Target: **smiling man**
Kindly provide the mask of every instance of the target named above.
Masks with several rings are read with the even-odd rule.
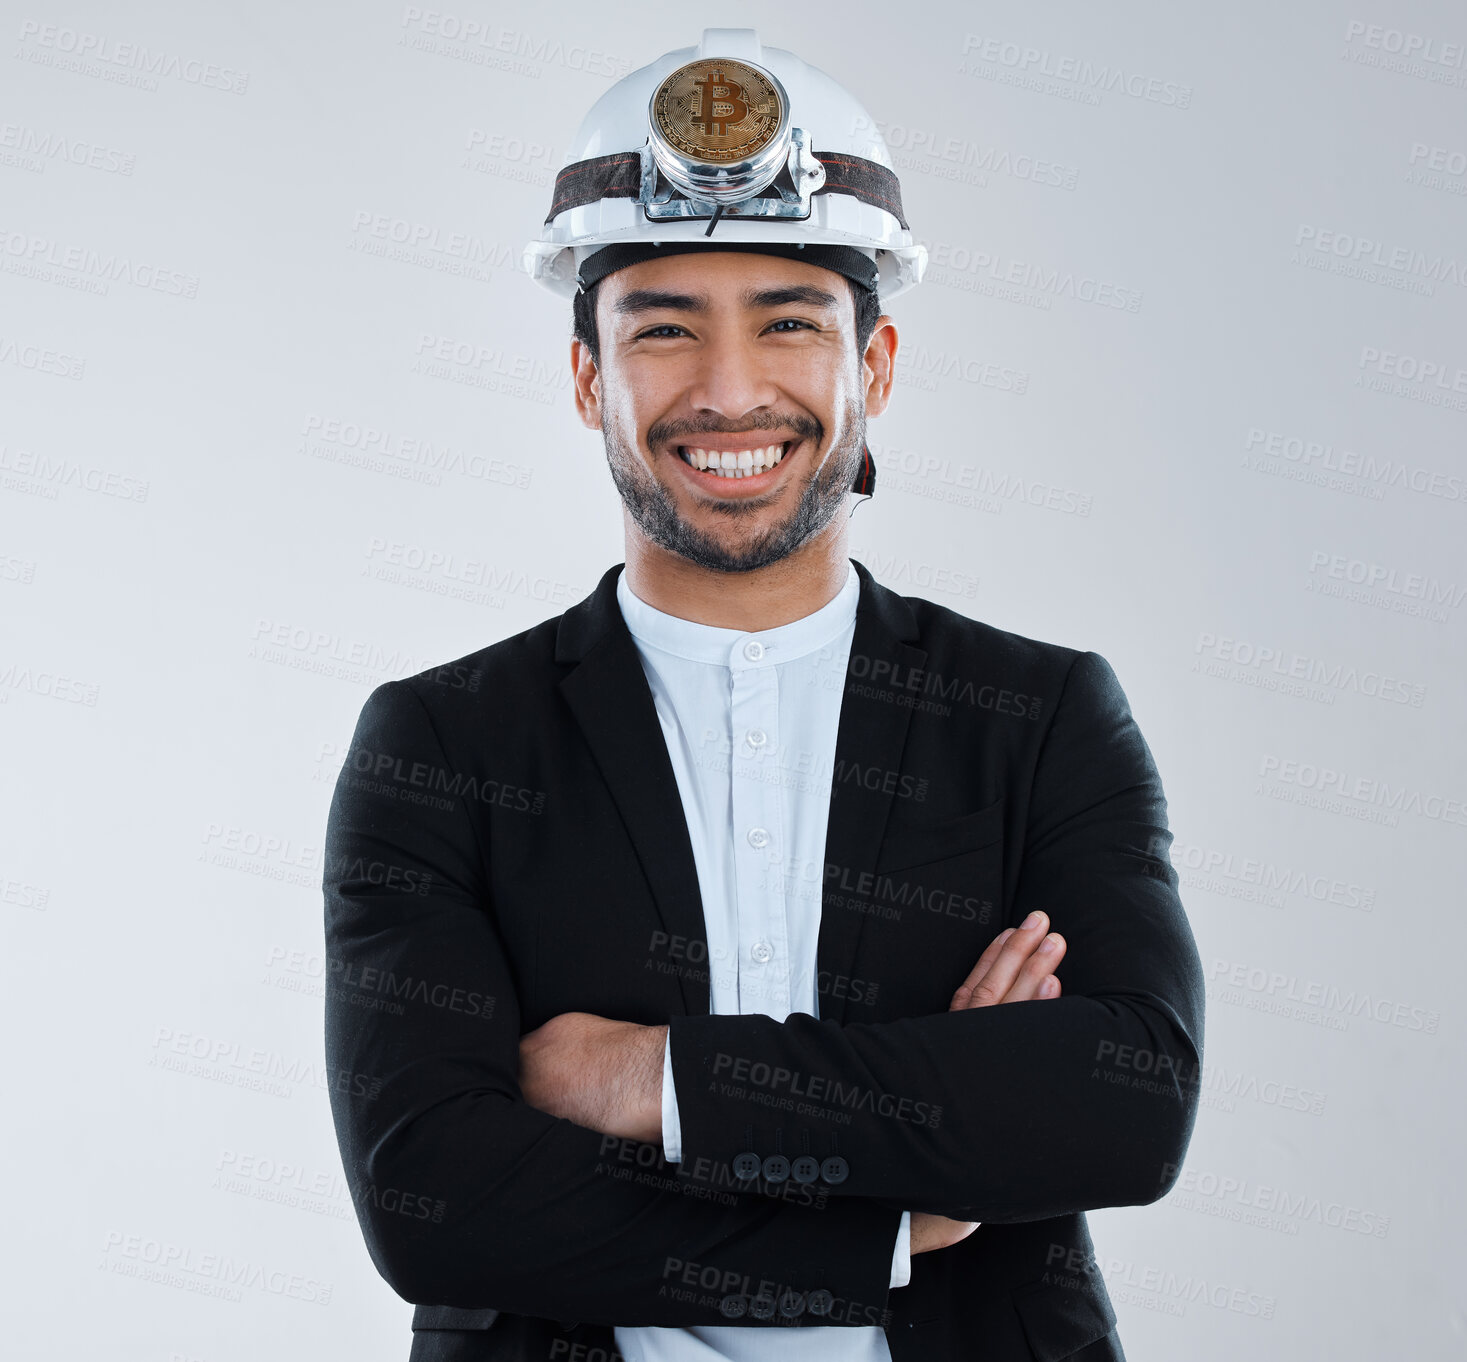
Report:
[[[872,291],[864,290],[857,316],[856,287],[826,268],[769,255],[691,246],[668,256],[622,267],[577,300],[573,358],[577,410],[588,427],[602,431],[610,472],[625,505],[628,583],[639,598],[672,614],[731,629],[760,630],[803,617],[831,600],[852,572],[845,548],[847,495],[865,459],[865,419],[886,409],[898,336]]]
[[[363,710],[334,795],[326,842],[327,1043],[334,1122],[368,1251],[413,1312],[414,1362],[557,1358],[668,1362],[1118,1361],[1124,1356],[1084,1211],[1157,1201],[1177,1179],[1196,1115],[1203,1018],[1201,964],[1176,888],[1161,780],[1113,672],[1101,656],[1008,633],[879,585],[848,553],[848,510],[876,484],[865,428],[890,402],[899,337],[881,303],[918,283],[926,254],[910,237],[886,149],[864,109],[825,75],[745,30],[713,30],[613,86],[587,116],[528,261],[531,274],[573,302],[574,405],[601,443],[622,504],[626,554],[572,610],[449,665],[376,688]]]

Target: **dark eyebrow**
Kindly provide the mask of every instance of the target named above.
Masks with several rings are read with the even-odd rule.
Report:
[[[708,299],[707,294],[691,294],[652,288],[630,290],[613,304],[613,314],[620,316],[661,309],[699,313],[707,311]],[[740,301],[748,308],[768,308],[800,303],[816,307],[836,308],[838,301],[836,296],[824,289],[809,285],[789,285],[762,289],[748,288],[741,294]]]
[[[630,291],[617,300],[613,306],[615,315],[626,315],[659,309],[698,312],[706,310],[708,300],[706,295],[694,295],[659,289],[645,288]]]
[[[756,290],[752,288],[745,290],[741,297],[741,303],[750,308],[775,307],[800,303],[816,307],[836,308],[837,304],[836,296],[824,289],[808,285],[789,285]]]

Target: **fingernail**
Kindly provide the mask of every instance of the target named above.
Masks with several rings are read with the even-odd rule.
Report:
[[[1044,938],[1038,948],[1040,953],[1051,952],[1058,948],[1058,937],[1054,934],[1050,934]]]
[[[1044,915],[1037,910],[1030,913],[1022,925],[1025,928],[1031,928],[1040,925],[1043,920]]]

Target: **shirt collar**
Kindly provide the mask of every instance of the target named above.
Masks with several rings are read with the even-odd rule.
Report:
[[[759,631],[746,631],[712,626],[665,613],[637,597],[628,585],[625,568],[617,575],[617,600],[629,630],[638,643],[689,660],[740,668],[764,667],[794,660],[827,646],[854,624],[860,592],[860,581],[851,560],[843,586],[830,601],[809,614],[776,627]]]

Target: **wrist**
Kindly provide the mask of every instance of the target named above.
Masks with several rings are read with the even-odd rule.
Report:
[[[636,1129],[636,1137],[645,1142],[660,1144],[662,1135],[662,1097],[664,1061],[668,1030],[666,1025],[640,1026],[632,1034],[626,1072],[631,1082],[630,1116]]]

